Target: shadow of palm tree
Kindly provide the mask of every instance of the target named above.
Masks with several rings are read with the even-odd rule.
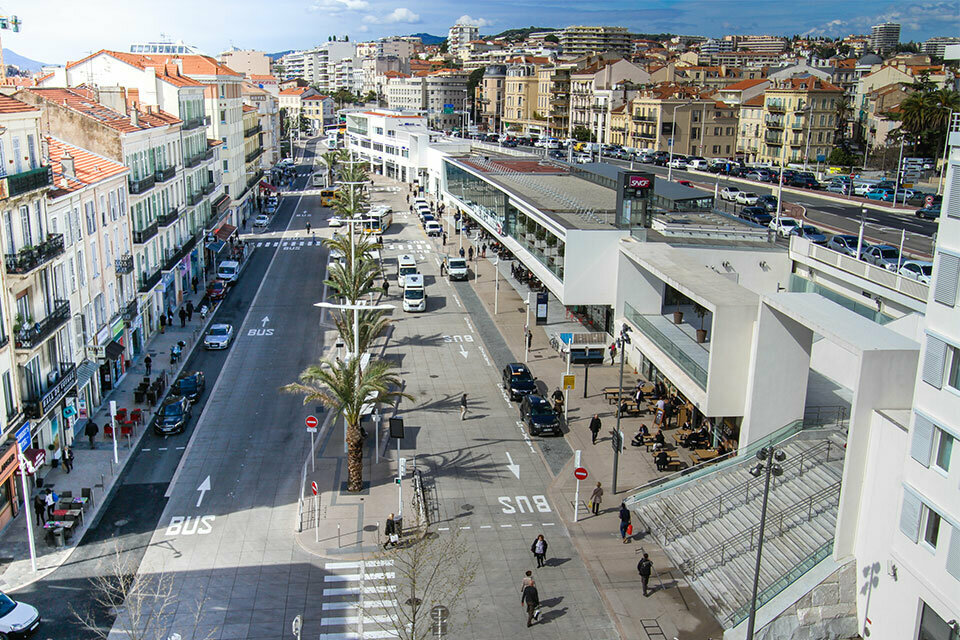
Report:
[[[417,334],[396,338],[389,344],[393,348],[398,348],[410,346],[428,347],[431,346],[439,346],[444,343],[443,336],[440,334],[426,335]]]
[[[445,453],[417,456],[417,466],[423,470],[425,479],[430,486],[439,478],[447,476],[457,476],[472,480],[489,483],[502,479],[510,474],[505,465],[494,461],[489,453],[480,453],[464,450],[458,450]]]
[[[446,396],[427,401],[410,409],[404,409],[408,411],[417,410],[429,410],[434,411],[455,412],[459,412],[461,394],[457,393],[455,394],[447,394]],[[468,408],[467,419],[473,419],[478,417],[477,412],[486,409],[485,404],[480,401],[471,399],[468,394]]]

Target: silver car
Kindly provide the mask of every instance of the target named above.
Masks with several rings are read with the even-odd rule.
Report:
[[[219,350],[226,349],[232,341],[234,334],[234,330],[231,324],[215,324],[210,327],[204,339],[204,348],[210,350]]]

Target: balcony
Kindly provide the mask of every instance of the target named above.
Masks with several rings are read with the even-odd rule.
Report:
[[[773,113],[785,113],[785,107],[783,103],[770,101],[766,105],[767,111]]]
[[[625,304],[625,318],[635,325],[639,331],[658,347],[661,351],[703,389],[706,390],[709,353],[702,344],[698,344],[695,339],[690,337],[663,315],[640,315],[630,304]]]
[[[784,122],[782,118],[772,117],[767,117],[765,120],[766,127],[769,129],[784,129]]]
[[[209,160],[213,158],[214,154],[214,149],[212,148],[208,148],[203,152],[203,156],[202,156],[204,160]]]
[[[252,162],[263,154],[263,148],[258,148],[250,153],[246,154],[245,159],[246,162]]]
[[[77,384],[76,364],[72,363],[59,363],[56,380],[48,384],[47,390],[38,396],[30,397],[23,402],[23,409],[26,417],[39,420],[58,404]]]
[[[14,197],[28,193],[32,191],[52,186],[53,182],[51,167],[41,167],[33,169],[10,175],[6,177],[7,189],[7,197]]]
[[[657,137],[655,133],[651,132],[642,132],[638,131],[633,133],[633,137],[637,139],[652,140],[656,140]]]
[[[202,191],[197,190],[192,192],[187,195],[187,202],[189,206],[193,206],[197,204],[201,200],[202,196]]]
[[[115,270],[118,275],[124,275],[132,272],[133,268],[133,258],[131,254],[128,253],[123,256],[115,260]]]
[[[35,348],[52,335],[70,319],[70,309],[69,302],[65,300],[55,300],[53,310],[48,316],[33,324],[27,323],[23,326],[15,325],[15,343],[16,349],[31,350]]]
[[[139,309],[138,304],[136,297],[128,303],[127,303],[122,312],[124,320],[126,320],[128,323],[133,321],[138,314]]]
[[[135,244],[144,244],[158,234],[158,223],[155,221],[145,228],[141,230],[134,230],[133,235],[133,240]]]
[[[178,207],[170,207],[167,211],[160,213],[157,218],[158,227],[166,227],[174,223],[179,218],[180,212]]]
[[[6,272],[10,275],[26,276],[36,269],[64,252],[64,240],[62,234],[49,234],[46,240],[35,247],[25,247],[16,254],[6,254],[5,259]]]
[[[767,144],[780,146],[783,143],[782,138],[780,135],[768,132],[764,137],[764,140]]]
[[[591,105],[591,110],[598,113],[606,111],[606,107],[603,105],[597,104]]]
[[[203,157],[204,152],[200,152],[190,157],[184,156],[184,166],[188,168],[192,168],[198,166]]]
[[[209,117],[200,116],[200,117],[193,118],[188,120],[184,120],[181,126],[181,131],[187,131],[192,130],[204,125],[209,125]]]
[[[657,120],[655,116],[646,115],[635,113],[631,116],[634,122],[656,122]]]
[[[174,177],[176,172],[176,166],[171,166],[156,171],[154,177],[156,182],[164,182]]]
[[[210,195],[215,189],[217,185],[213,182],[209,182],[202,186],[201,190],[204,195]]]
[[[162,271],[168,271],[173,270],[182,259],[196,246],[198,236],[194,235],[181,247],[172,253],[168,253],[168,256],[162,268]]]
[[[159,282],[162,274],[160,269],[158,268],[151,274],[144,272],[141,273],[138,279],[138,289],[139,293],[147,293]]]
[[[141,194],[153,187],[155,183],[155,175],[150,175],[137,180],[130,178],[128,180],[129,192],[134,195]]]
[[[795,120],[791,125],[791,129],[795,131],[801,131],[804,129],[804,125],[803,121],[799,120]]]
[[[245,130],[244,133],[244,137],[247,138],[256,135],[262,131],[262,125],[257,125]]]

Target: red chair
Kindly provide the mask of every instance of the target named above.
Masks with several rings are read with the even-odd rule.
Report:
[[[112,425],[108,424],[104,424],[104,436],[108,438],[112,438],[114,434]]]
[[[133,432],[133,428],[134,427],[125,425],[120,427],[120,432],[122,436],[132,436]]]
[[[142,409],[135,409],[130,412],[130,419],[139,425],[142,421]]]
[[[118,408],[115,418],[118,422],[124,422],[127,417],[127,408]]]

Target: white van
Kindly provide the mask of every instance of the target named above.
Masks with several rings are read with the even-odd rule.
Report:
[[[407,253],[398,257],[398,282],[399,286],[404,287],[406,286],[406,277],[417,274],[417,266],[413,257]]]
[[[446,259],[446,269],[450,280],[466,280],[468,277],[468,270],[467,261],[463,258],[455,256],[448,256]]]
[[[31,605],[12,600],[4,593],[0,591],[0,636],[7,637],[26,637],[32,634],[39,627],[41,619],[38,610]]]
[[[217,277],[229,284],[235,283],[239,275],[240,265],[238,261],[224,261],[219,264],[217,272]]]
[[[426,310],[426,295],[424,285],[423,277],[419,272],[405,276],[404,283],[404,289],[402,306],[404,311],[413,312],[420,312]]]

